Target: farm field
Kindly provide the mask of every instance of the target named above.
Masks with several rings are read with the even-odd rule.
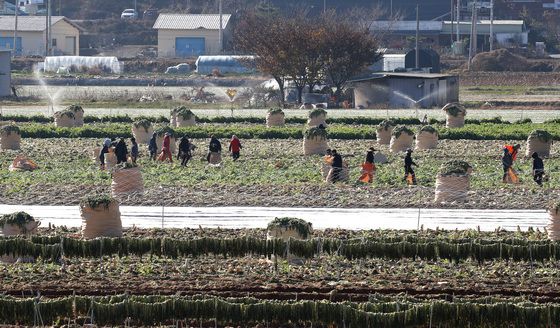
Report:
[[[321,311],[313,318],[302,312],[302,318],[292,312],[292,325],[302,327],[314,321],[314,326],[326,326],[346,320],[348,325],[360,327],[381,326],[385,327],[422,326],[432,322],[445,327],[479,325],[484,312],[495,310],[498,316],[500,303],[509,309],[509,315],[500,315],[502,323],[530,322],[535,326],[546,326],[548,321],[557,318],[558,274],[555,244],[548,241],[543,231],[516,232],[438,231],[433,230],[407,231],[372,230],[364,231],[332,230],[314,231],[309,242],[291,245],[290,254],[297,254],[305,260],[295,265],[282,258],[270,259],[270,252],[282,255],[287,245],[279,241],[267,243],[266,250],[256,245],[267,237],[265,229],[247,229],[241,230],[211,229],[125,230],[123,238],[80,241],[76,238],[78,230],[42,229],[30,242],[44,254],[35,264],[0,265],[2,288],[6,295],[30,297],[29,290],[41,290],[43,297],[40,309],[45,320],[53,320],[61,314],[79,322],[90,319],[89,312],[93,306],[95,320],[101,324],[118,324],[127,319],[118,309],[133,309],[137,303],[144,304],[143,312],[130,312],[133,324],[164,323],[174,320],[187,320],[192,325],[207,327],[253,319],[252,328],[266,323],[276,327],[287,327],[291,324],[281,321],[282,315],[271,312],[260,317],[229,312],[219,313],[191,308],[181,310],[180,304],[209,299],[225,307],[235,304],[275,304],[290,307],[318,304],[334,306],[354,302],[353,307],[370,313],[369,323],[360,325],[357,317],[338,317],[337,310],[329,316]],[[20,313],[20,322],[31,320],[23,315],[29,311],[15,304],[10,296],[0,296],[0,303],[13,310],[3,316],[17,318]],[[63,266],[52,262],[48,254],[58,258],[58,247],[63,247],[65,255]],[[175,311],[155,311],[171,298],[177,307]],[[30,254],[30,248],[23,242],[14,254]],[[3,243],[21,241],[0,239],[0,253],[8,254]],[[419,306],[414,315],[406,311],[413,306]],[[318,243],[323,246],[304,247],[305,243]],[[495,318],[487,318],[484,322],[494,322]],[[454,308],[451,313],[444,311],[448,307]],[[428,307],[426,313],[422,308],[423,303]]]
[[[284,218],[291,226],[250,229],[146,229],[125,228],[121,237],[87,239],[83,217],[82,228],[42,226],[34,236],[0,237],[0,260],[20,258],[17,264],[0,263],[0,324],[36,325],[37,313],[46,325],[151,326],[214,327],[426,327],[434,324],[441,327],[552,326],[551,322],[560,322],[559,243],[549,240],[549,228],[506,231],[453,230],[356,230],[331,229],[311,231],[306,223]],[[553,116],[541,121],[470,118],[463,128],[446,128],[441,118],[429,117],[440,138],[437,149],[413,151],[418,186],[408,186],[403,179],[403,152],[391,153],[388,145],[377,145],[376,128],[382,118],[334,111],[327,121],[328,146],[341,153],[349,168],[349,181],[333,184],[325,182],[320,170],[325,158],[319,155],[304,156],[303,140],[307,111],[289,111],[285,127],[265,128],[265,110],[247,116],[201,115],[196,126],[167,129],[177,137],[186,136],[197,146],[187,167],[182,167],[174,156],[173,164],[149,160],[147,145],[141,143],[138,164],[144,192],[114,196],[123,205],[223,207],[227,206],[325,208],[547,209],[560,198],[560,144],[553,143],[550,157],[544,160],[548,179],[541,188],[531,178],[531,160],[524,156],[527,137],[534,129],[548,130],[553,140],[560,140],[560,126]],[[131,116],[92,116],[88,110],[83,127],[56,128],[50,117],[21,115],[21,112],[4,114],[2,119],[16,121],[22,136],[20,150],[0,150],[0,204],[59,205],[83,205],[85,196],[111,193],[115,172],[100,170],[95,151],[106,137],[131,137]],[[465,201],[435,202],[436,177],[448,161],[467,161],[472,168]],[[518,184],[503,184],[500,156],[505,143],[522,145],[515,167],[521,180]],[[372,185],[357,182],[369,146],[388,156],[388,163],[378,165]],[[224,159],[220,167],[209,166],[206,159],[210,134],[221,139]],[[11,171],[7,169],[17,155],[26,155],[39,166],[35,171]],[[234,162],[226,150],[232,133],[242,138],[241,158]],[[159,116],[143,116],[158,132],[169,124],[168,109]],[[115,203],[108,198],[89,198],[84,204],[109,211]],[[418,118],[408,116],[393,119],[417,132],[421,126]],[[303,241],[282,236],[282,231],[296,231]]]
[[[491,208],[515,208],[538,209],[546,207],[548,201],[558,196],[558,176],[551,173],[551,181],[543,188],[538,187],[530,177],[530,161],[521,158],[517,166],[521,173],[522,185],[504,185],[501,181],[500,151],[504,141],[442,140],[437,150],[414,152],[415,160],[420,166],[417,171],[418,186],[408,188],[402,180],[402,155],[391,155],[386,146],[376,146],[375,140],[331,140],[330,145],[345,155],[350,168],[350,183],[332,185],[323,183],[320,171],[322,160],[320,156],[303,157],[301,140],[248,139],[243,141],[242,158],[235,163],[226,157],[222,168],[208,167],[205,161],[207,139],[193,139],[198,148],[187,168],[181,167],[177,161],[173,165],[150,161],[147,157],[147,147],[142,145],[140,164],[146,189],[145,196],[127,198],[126,205],[158,205],[162,203],[177,206],[295,206],[328,207],[433,207],[442,206],[433,202],[435,178],[441,163],[453,159],[467,160],[475,169],[471,179],[471,192],[466,203],[448,204],[444,207]],[[103,139],[70,138],[24,139],[21,151],[3,151],[0,155],[0,176],[5,183],[1,186],[2,203],[47,204],[69,205],[76,204],[82,196],[95,191],[110,191],[111,174],[99,170],[93,159],[93,149],[99,146]],[[379,166],[375,182],[368,187],[355,182],[359,176],[365,150],[373,145],[388,156],[390,162]],[[32,172],[8,172],[7,167],[18,153],[26,154],[41,167]],[[560,163],[556,157],[546,161],[547,170],[557,173],[560,169]],[[558,146],[554,144],[554,151],[559,151]]]

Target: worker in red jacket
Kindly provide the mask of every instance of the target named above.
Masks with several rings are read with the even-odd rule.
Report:
[[[168,158],[171,163],[173,161],[172,158],[171,150],[170,145],[170,133],[166,132],[163,141],[161,155],[160,153],[159,159],[160,161],[164,161]]]
[[[233,134],[230,142],[229,149],[229,150],[232,154],[232,157],[235,162],[240,156],[240,150],[242,147],[242,146],[239,139],[234,135]]]

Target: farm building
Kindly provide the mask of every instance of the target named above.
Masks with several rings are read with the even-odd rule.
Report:
[[[0,50],[0,97],[9,96],[11,93],[11,51],[7,50]]]
[[[376,73],[350,81],[354,91],[354,100],[356,108],[373,108],[377,107],[406,108],[423,108],[442,107],[446,104],[452,102],[457,102],[459,99],[459,80],[458,76],[442,74],[424,73],[412,72],[414,73]]]
[[[500,46],[507,47],[518,45],[527,45],[529,32],[523,20],[494,20],[493,25],[493,32],[496,44]],[[490,20],[479,20],[476,25],[478,38],[483,44],[487,43],[490,35]],[[459,31],[462,38],[466,37],[470,34],[472,23],[469,21],[461,21],[459,24]],[[444,21],[442,27],[441,35],[446,35],[448,40],[452,27],[450,21]],[[457,27],[457,22],[454,22],[453,31],[455,35]]]
[[[158,57],[193,57],[203,55],[210,55],[219,54],[223,45],[227,43],[231,36],[231,26],[230,21],[231,15],[227,14],[222,15],[222,22],[223,34],[222,45],[220,45],[219,31],[220,25],[220,15],[214,14],[160,14],[157,19],[153,27],[158,30]]]
[[[375,72],[392,72],[402,70],[408,71],[414,69],[415,69],[415,60],[416,52],[414,49],[405,53],[393,54],[383,54],[379,60],[370,67],[371,70]],[[440,57],[438,53],[431,49],[419,49],[419,68],[423,71],[433,73],[440,73]]]
[[[16,53],[19,55],[45,55],[45,39],[46,21],[45,16],[19,16],[18,21],[16,47]],[[53,53],[55,55],[79,55],[79,40],[81,28],[63,16],[51,16],[51,34]],[[0,49],[14,49],[14,39],[15,17],[11,16],[0,16]]]

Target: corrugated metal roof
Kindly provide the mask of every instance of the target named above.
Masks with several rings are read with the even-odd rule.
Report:
[[[46,26],[46,16],[18,16],[18,31],[30,31],[41,32],[45,30]],[[13,31],[15,24],[15,16],[0,16],[0,30],[7,31]],[[51,16],[51,24],[53,25],[62,20],[66,21],[68,23],[76,28],[81,31],[82,28],[73,23],[69,20],[63,16]]]
[[[417,25],[416,21],[373,21],[371,24],[371,28],[374,30],[397,31],[415,31]],[[442,21],[419,21],[419,27],[420,31],[432,31],[437,32],[441,31],[442,27]]]
[[[404,72],[402,73],[373,73],[367,76],[357,77],[347,82],[360,82],[365,81],[385,78],[390,77],[415,78],[424,78],[429,79],[431,78],[436,79],[455,76],[454,75],[444,74],[429,73],[415,72]]]
[[[218,30],[220,25],[220,14],[160,14],[154,24],[153,29],[187,30],[202,29]],[[230,14],[223,14],[222,23],[224,29],[227,25],[231,16]]]

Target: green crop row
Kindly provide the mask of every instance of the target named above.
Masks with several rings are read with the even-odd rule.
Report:
[[[525,140],[530,133],[536,129],[545,130],[552,134],[555,140],[560,140],[560,124],[486,124],[476,125],[470,124],[462,128],[448,129],[442,126],[436,126],[441,139],[460,140]],[[264,126],[202,126],[175,128],[176,136],[187,136],[191,138],[206,138],[213,135],[219,138],[228,138],[234,134],[243,139],[303,139],[304,130],[299,127],[286,127],[268,128]],[[58,128],[51,125],[37,124],[26,124],[20,126],[21,134],[23,138],[95,138],[118,137],[132,137],[130,124],[108,124],[88,125],[83,127],[67,128]],[[340,125],[332,125],[328,130],[328,136],[332,139],[375,139],[376,133],[374,128],[365,126],[355,127]]]
[[[107,115],[99,116],[87,115],[83,117],[85,123],[130,123],[141,120],[146,120],[155,123],[169,123],[169,118],[162,116],[151,116],[145,115],[133,117],[126,115]],[[265,124],[267,120],[263,117],[239,116],[232,117],[228,116],[218,116],[216,117],[197,117],[197,122],[202,123],[212,123],[223,124],[240,123]],[[366,125],[377,125],[382,122],[385,118],[375,117],[360,117],[346,117],[328,118],[326,123],[331,124]],[[37,115],[5,115],[0,115],[0,120],[27,123],[51,123],[55,120],[51,116]],[[531,119],[520,120],[512,123],[499,117],[494,118],[472,119],[466,119],[466,124],[524,124],[531,123]],[[390,120],[399,125],[420,125],[420,120],[413,117],[406,117],[404,118],[391,118]],[[303,117],[288,117],[284,120],[289,124],[302,124],[306,123],[307,119]],[[430,119],[429,124],[445,124],[445,120]],[[553,119],[545,123],[558,123],[558,119]]]

